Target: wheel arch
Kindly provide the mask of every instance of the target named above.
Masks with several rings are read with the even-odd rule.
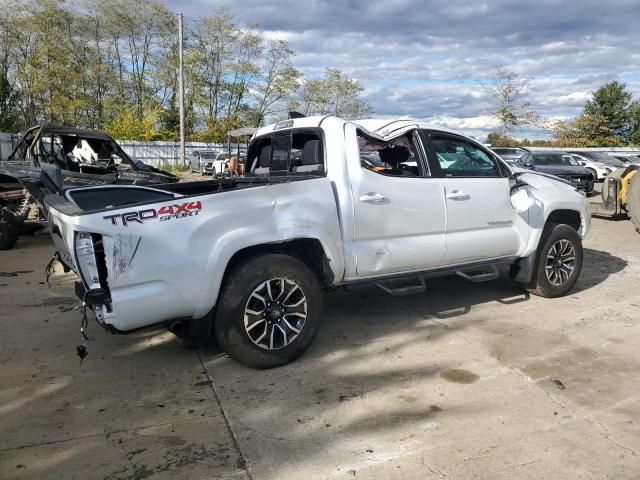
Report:
[[[573,228],[580,234],[582,230],[582,219],[581,214],[577,210],[565,209],[558,209],[552,211],[547,217],[545,224],[545,228],[551,224],[565,224]]]
[[[253,237],[254,242],[243,242],[244,239],[236,238],[237,241],[224,241],[224,247],[214,250],[211,254],[209,261],[209,268],[205,275],[193,317],[195,319],[208,317],[214,313],[221,288],[230,271],[240,262],[252,257],[270,253],[277,253],[289,255],[299,260],[309,267],[316,276],[323,287],[328,287],[341,280],[344,267],[340,253],[333,245],[326,243],[329,239],[322,237],[294,236],[273,241],[270,235],[266,238]]]
[[[299,260],[310,268],[324,287],[330,286],[335,281],[335,276],[330,266],[329,258],[320,240],[313,238],[297,238],[271,243],[266,243],[249,246],[238,250],[229,260],[226,265],[222,279],[226,278],[230,271],[240,262],[253,257],[270,253],[277,253],[291,256]]]
[[[547,216],[543,226],[540,231],[535,250],[529,255],[516,261],[512,267],[510,273],[510,277],[515,280],[527,284],[532,285],[533,277],[538,267],[540,251],[554,225],[563,224],[570,226],[582,237],[585,230],[584,222],[581,213],[576,210],[565,208],[559,208],[550,212]]]

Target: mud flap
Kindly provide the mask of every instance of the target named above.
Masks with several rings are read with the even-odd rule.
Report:
[[[531,282],[534,277],[536,266],[537,251],[527,257],[518,259],[510,268],[509,277],[515,281],[527,284]]]

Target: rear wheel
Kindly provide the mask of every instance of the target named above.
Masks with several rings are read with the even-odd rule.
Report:
[[[234,267],[225,280],[219,298],[214,321],[214,333],[219,346],[234,359],[248,366],[261,369],[277,367],[293,361],[306,351],[315,337],[319,328],[322,312],[322,293],[320,285],[314,274],[304,263],[290,256],[278,254],[268,254],[248,259]]]
[[[566,224],[548,225],[545,229],[547,235],[541,239],[542,247],[539,249],[534,288],[529,288],[530,292],[536,295],[551,298],[565,295],[574,287],[580,274],[583,261],[583,251],[581,239],[576,230]]]

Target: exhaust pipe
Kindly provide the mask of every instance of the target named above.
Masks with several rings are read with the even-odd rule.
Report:
[[[175,335],[179,338],[185,338],[188,332],[188,327],[187,322],[183,321],[177,321],[169,324],[168,329]]]

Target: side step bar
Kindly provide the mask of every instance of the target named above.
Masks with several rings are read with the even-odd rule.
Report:
[[[476,283],[498,279],[502,267],[511,268],[521,262],[527,273],[536,257],[532,256],[526,258],[508,257],[490,262],[478,262],[471,264],[446,267],[403,275],[401,274],[384,278],[374,279],[364,279],[360,281],[351,281],[342,285],[346,288],[354,288],[358,286],[374,285],[391,295],[400,296],[421,293],[426,290],[425,279],[447,276],[456,274],[468,281]],[[526,275],[521,278],[516,278],[520,281],[528,281]]]
[[[426,284],[424,278],[421,276],[416,276],[412,277],[409,277],[385,280],[377,283],[375,285],[387,293],[394,296],[402,296],[415,294],[424,292],[426,289]]]
[[[459,276],[470,282],[478,283],[497,279],[499,276],[499,272],[496,266],[493,265],[489,267],[490,271],[474,270],[459,270],[454,272]]]

